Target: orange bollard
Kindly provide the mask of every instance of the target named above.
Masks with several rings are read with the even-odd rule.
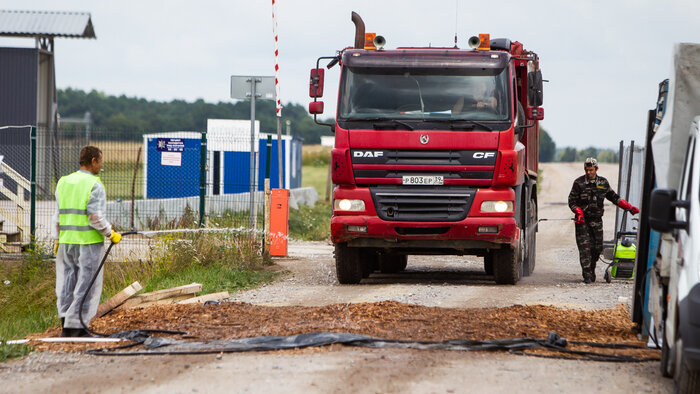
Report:
[[[289,195],[290,191],[286,189],[272,189],[271,199],[270,220],[270,255],[279,257],[287,256],[288,250],[288,229],[289,207]]]

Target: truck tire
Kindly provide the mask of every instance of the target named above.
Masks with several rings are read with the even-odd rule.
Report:
[[[488,251],[484,256],[484,269],[486,273],[486,275],[493,275],[494,273],[494,262],[493,251]]]
[[[527,217],[524,234],[526,238],[524,242],[525,246],[523,266],[523,276],[530,276],[534,271],[536,260],[536,246],[537,212],[537,206],[534,199],[530,199],[527,209]]]
[[[373,272],[378,269],[379,261],[379,255],[377,249],[367,248],[363,248],[360,252],[360,260],[362,272],[362,278],[367,278]]]
[[[522,254],[519,247],[514,248],[510,246],[505,246],[500,249],[496,249],[492,251],[493,257],[493,273],[496,284],[507,284],[514,285],[519,281],[522,271]]]
[[[380,272],[385,273],[396,273],[402,271],[406,268],[407,264],[407,255],[386,254],[379,257],[379,268]]]
[[[690,369],[687,363],[683,349],[682,339],[676,343],[677,351],[681,353],[679,363],[675,366],[676,373],[674,377],[675,383],[675,393],[698,393],[700,389],[700,371]]]
[[[361,281],[363,272],[362,271],[361,257],[360,249],[348,247],[346,243],[340,243],[335,245],[335,251],[336,273],[339,284],[357,284]]]

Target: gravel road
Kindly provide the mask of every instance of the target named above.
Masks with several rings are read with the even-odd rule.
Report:
[[[0,364],[1,392],[132,392],[161,393],[220,392],[280,392],[303,393],[330,392],[401,392],[438,393],[473,392],[516,393],[585,393],[594,392],[617,393],[642,392],[663,393],[672,391],[672,381],[661,377],[656,362],[634,363],[608,363],[535,358],[500,353],[364,349],[331,346],[325,349],[308,349],[297,351],[197,356],[101,357],[61,353],[34,353],[20,360]],[[421,305],[455,308],[487,308],[531,304],[543,304],[569,308],[592,310],[610,308],[621,302],[629,303],[632,283],[626,281],[600,282],[590,285],[583,285],[569,210],[566,201],[571,182],[582,172],[581,164],[543,164],[543,180],[539,197],[539,217],[554,220],[540,222],[537,243],[537,265],[532,276],[523,279],[515,286],[497,286],[483,273],[483,259],[476,257],[410,256],[407,271],[397,274],[374,274],[355,286],[337,285],[331,246],[329,242],[291,242],[288,257],[275,261],[289,273],[276,282],[260,288],[234,294],[231,300],[262,305],[295,305],[312,306],[389,300]],[[617,185],[617,166],[602,164],[599,173],[608,178],[612,185]],[[606,239],[611,239],[614,222],[613,207],[607,203],[605,221]],[[599,265],[598,278],[603,277],[603,267]]]

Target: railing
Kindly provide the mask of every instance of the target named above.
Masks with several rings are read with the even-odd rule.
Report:
[[[12,209],[8,209],[0,205],[0,214],[15,224],[20,234],[20,238],[23,243],[28,243],[31,232],[25,216],[25,212],[31,212],[30,201],[26,201],[24,197],[26,193],[31,193],[31,182],[25,178],[5,163],[1,161],[0,165],[2,172],[15,182],[17,185],[16,193],[5,186],[4,181],[0,185],[0,193],[8,198],[13,204]]]

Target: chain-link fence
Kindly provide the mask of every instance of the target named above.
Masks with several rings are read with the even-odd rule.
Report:
[[[262,239],[264,199],[263,183],[266,160],[276,158],[276,141],[269,147],[263,139],[254,142],[255,153],[251,156],[251,138],[216,135],[210,139],[204,131],[186,131],[155,133],[103,130],[68,129],[50,130],[25,126],[0,126],[0,153],[3,171],[0,175],[0,220],[4,220],[1,232],[13,235],[5,241],[18,240],[28,244],[32,231],[38,241],[47,243],[51,238],[51,228],[56,209],[55,190],[58,179],[79,169],[79,151],[86,144],[97,146],[103,153],[103,168],[100,176],[107,193],[107,219],[119,231],[137,231],[143,234],[123,239],[116,255],[137,259],[145,259],[157,235],[204,228],[214,232],[226,229],[258,242]],[[277,187],[275,172],[271,178],[272,187]],[[31,179],[36,179],[33,199]]]

